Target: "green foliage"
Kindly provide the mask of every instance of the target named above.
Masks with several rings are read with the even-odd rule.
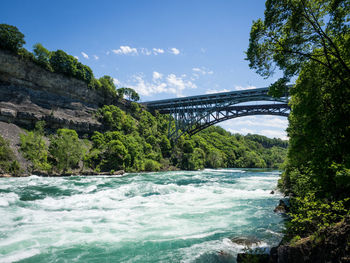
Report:
[[[147,171],[159,171],[160,169],[160,164],[156,161],[150,159],[146,159],[145,161],[144,170]]]
[[[77,168],[79,161],[81,161],[84,155],[86,150],[80,139],[79,139],[77,134],[74,130],[66,129],[59,129],[56,134],[51,138],[51,142],[49,147],[49,151],[53,159],[53,163],[55,164],[55,168],[59,171],[67,172],[70,169]]]
[[[19,174],[21,169],[17,160],[15,160],[15,156],[9,145],[9,144],[1,135],[0,137],[0,172],[8,173],[16,175]]]
[[[350,135],[350,123],[349,118],[345,117],[350,115],[350,88],[343,87],[341,81],[336,79],[330,71],[314,62],[310,62],[303,69],[295,86],[291,91],[292,95],[291,105],[292,107],[292,112],[289,119],[289,126],[287,130],[290,137],[290,148],[288,154],[288,160],[285,178],[286,180],[285,184],[290,190],[299,195],[303,196],[298,190],[304,182],[293,180],[293,172],[298,171],[308,177],[310,190],[316,191],[318,197],[337,198],[345,198],[350,191],[350,179],[349,175],[350,161],[350,143],[348,139]],[[347,79],[350,81],[350,73]]]
[[[20,48],[25,44],[24,37],[24,35],[19,31],[17,27],[10,25],[4,24],[0,24],[0,48],[2,49],[9,50],[13,52],[17,53]]]
[[[116,92],[116,88],[113,81],[113,78],[109,76],[106,75],[102,77],[97,80],[99,81],[95,80],[96,84],[95,88],[100,89],[103,93],[105,97],[110,97],[115,98],[117,94]]]
[[[47,144],[44,139],[43,134],[44,136],[44,130],[45,122],[37,122],[36,127],[34,131],[30,131],[25,134],[20,134],[21,147],[20,149],[22,152],[24,157],[32,162],[33,166],[32,169],[42,171],[47,171],[51,169],[51,165],[48,162],[48,148]]]
[[[279,139],[271,139],[258,135],[249,135],[244,138],[240,135],[233,135],[219,127],[211,127],[190,138],[181,137],[176,145],[172,145],[167,136],[167,117],[159,114],[153,115],[149,112],[143,110],[138,106],[134,106],[131,115],[112,105],[106,105],[98,110],[98,117],[110,131],[103,133],[96,133],[92,136],[93,148],[88,155],[87,161],[93,169],[107,170],[114,169],[124,169],[131,171],[149,170],[151,160],[155,161],[164,168],[170,165],[187,170],[197,170],[206,167],[216,168],[225,167],[279,167],[283,163],[286,152],[286,142]],[[119,140],[126,148],[119,148],[120,157],[114,158],[117,152],[109,150],[108,145],[111,140]],[[112,159],[116,162],[112,165]]]
[[[50,63],[52,67],[55,72],[62,73],[68,76],[72,76],[72,77],[76,75],[76,69],[77,71],[76,65],[75,58],[61,50],[57,50],[52,52],[50,60]]]
[[[291,209],[290,214],[291,218],[287,225],[287,233],[286,239],[291,238],[296,236],[305,237],[312,234],[317,231],[321,230],[334,224],[340,221],[348,215],[350,214],[349,210],[345,207],[349,207],[350,198],[345,198],[347,199],[332,202],[318,199],[316,198],[314,193],[308,193],[303,197],[298,197],[291,199]]]
[[[289,126],[287,130],[290,139],[287,159],[284,173],[278,185],[287,193],[293,193],[296,198],[292,199],[291,214],[291,222],[287,224],[287,239],[291,239],[295,236],[304,236],[337,222],[349,211],[350,175],[350,68],[350,5],[348,0],[335,1],[331,0],[320,1],[314,0],[307,1],[301,0],[286,1],[276,0],[267,0],[264,20],[259,19],[253,23],[247,55],[251,67],[264,77],[270,77],[276,67],[283,71],[284,76],[270,87],[270,94],[274,96],[282,95],[287,83],[292,76],[298,76],[295,86],[290,89],[292,111],[289,117]]]
[[[338,1],[328,0],[323,1],[315,0],[306,1],[302,0],[285,1],[277,0],[267,0],[264,20],[260,19],[254,22],[251,29],[247,58],[250,62],[249,66],[262,76],[267,77],[271,76],[276,68],[282,69],[284,76],[280,82],[287,81],[294,75],[298,75],[306,63],[313,62],[324,67],[340,80],[344,81],[344,75],[350,74],[349,65],[346,61],[345,57],[349,55],[346,47],[350,47],[349,30],[350,6],[348,0],[342,0]],[[340,69],[336,65],[341,65]],[[279,85],[282,89],[284,85]]]
[[[264,148],[271,148],[276,146],[284,148],[287,148],[289,142],[278,138],[274,138],[272,139],[264,136],[253,134],[248,133],[245,137],[245,139],[248,139],[252,141],[260,143]]]
[[[51,68],[50,62],[51,52],[44,47],[39,43],[38,43],[33,46],[34,60],[37,63],[47,69],[51,71],[53,71],[52,66]]]
[[[117,89],[117,93],[120,98],[124,98],[124,96],[128,98],[128,100],[135,101],[141,100],[138,94],[135,90],[131,88],[126,88],[124,87],[122,88]]]
[[[87,66],[80,63],[77,59],[61,50],[59,50],[51,52],[51,56],[49,61],[51,66],[54,71],[55,72],[64,74],[68,76],[77,78],[78,79],[82,80],[88,84],[90,84],[94,78],[92,70]]]
[[[22,59],[33,61],[42,67],[50,71],[63,74],[67,76],[82,80],[91,88],[102,91],[103,96],[109,99],[106,101],[111,101],[117,97],[116,89],[113,80],[110,76],[104,76],[99,79],[95,79],[91,68],[81,63],[74,57],[68,54],[62,50],[52,51],[47,50],[42,44],[38,43],[33,46],[33,54],[22,47],[25,43],[23,34],[14,26],[4,24],[0,24],[0,49],[10,50],[18,55]],[[122,96],[126,95],[130,100],[137,101],[139,100],[139,96],[133,89],[127,88],[123,88]]]

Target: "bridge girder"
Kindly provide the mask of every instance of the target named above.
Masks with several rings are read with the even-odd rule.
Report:
[[[288,105],[288,93],[286,92],[284,96],[280,98],[275,98],[268,95],[268,88],[262,88],[249,90],[228,92],[195,96],[180,98],[154,101],[142,103],[151,110],[156,110],[163,114],[169,114],[169,122],[168,137],[177,140],[182,134],[187,133],[193,135],[210,126],[226,120],[244,116],[259,115],[269,115],[288,116],[290,109]],[[252,105],[236,105],[241,103],[254,102],[266,101],[271,102],[266,104]]]
[[[271,115],[288,117],[290,109],[289,105],[284,103],[285,104],[271,104],[251,105],[223,107],[217,108],[212,108],[207,111],[199,111],[191,113],[187,111],[181,111],[181,110],[169,115],[169,130],[168,137],[176,140],[185,133],[187,133],[191,136],[210,126],[221,122],[227,120],[240,117],[256,115]]]

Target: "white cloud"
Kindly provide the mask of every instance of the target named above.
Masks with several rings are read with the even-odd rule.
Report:
[[[287,135],[285,131],[275,130],[263,129],[265,130],[261,130],[259,133],[265,136],[272,138],[280,138],[284,140],[288,140],[288,139]]]
[[[121,48],[117,49],[111,51],[115,53],[116,54],[125,54],[123,55],[132,54],[138,54],[138,52],[136,48],[132,48],[129,46],[121,46],[119,47]]]
[[[225,89],[220,90],[214,89],[209,89],[207,90],[206,90],[205,94],[222,93],[220,92],[229,92],[229,90]]]
[[[209,74],[207,75],[212,75],[214,72],[213,71],[208,69],[204,67],[199,68],[198,67],[192,68],[192,71],[196,72],[194,73],[193,74],[198,77],[198,75],[199,74],[205,75]],[[197,74],[195,73],[199,73]]]
[[[249,86],[251,85],[247,86],[244,86],[246,87],[240,86],[236,86],[235,85],[234,90],[240,91],[238,90],[244,90],[255,89],[258,87],[254,86]]]
[[[147,82],[142,74],[136,75],[132,77],[131,81],[125,85],[132,88],[136,90],[140,95],[149,96],[154,94],[165,93],[173,94],[179,97],[183,96],[182,92],[186,89],[191,88],[197,88],[197,86],[189,80],[185,79],[186,75],[184,76],[177,76],[174,74],[170,74],[163,78],[163,74],[157,72],[153,72],[152,77],[152,82]]]
[[[152,51],[151,51],[146,48],[141,48],[141,52],[143,55],[147,55],[148,56],[152,54]]]
[[[201,53],[206,53],[206,49],[204,48],[202,48],[200,49]]]
[[[254,134],[254,130],[249,129],[245,128],[236,129],[228,128],[227,131],[228,131],[235,134],[236,133],[243,134],[245,135],[249,133]]]
[[[113,83],[117,86],[119,86],[121,84],[119,80],[115,78],[113,78]]]
[[[187,81],[180,77],[178,77],[174,74],[169,74],[166,79],[171,91],[179,97],[182,96],[182,91],[186,88],[191,88],[193,89],[198,87],[193,83],[191,81]],[[174,92],[175,91],[177,92]]]
[[[137,76],[133,76],[132,82],[134,82],[134,84],[132,85],[127,85],[127,86],[132,88],[137,91],[140,95],[148,96],[154,94],[156,94],[164,92],[168,92],[166,83],[149,83],[144,80],[142,75],[135,75]]]
[[[86,59],[89,59],[89,57],[86,53],[82,52],[81,51],[82,56]]]
[[[271,130],[267,129],[263,130],[256,130],[245,128],[240,128],[236,129],[230,128],[224,128],[228,131],[232,133],[237,133],[245,135],[249,134],[247,133],[254,134],[258,134],[271,138],[279,138],[284,140],[288,140],[288,138],[286,132],[282,130]]]
[[[160,48],[153,48],[153,53],[156,55],[165,53],[164,52],[164,50]]]
[[[100,58],[96,55],[93,55],[94,59],[97,60]]]
[[[179,49],[175,48],[171,48],[170,51],[170,53],[174,54],[175,55],[181,54],[180,53]]]
[[[274,137],[279,138],[286,140],[288,139],[287,136],[286,129],[288,125],[288,120],[284,117],[264,115],[260,115],[258,116],[249,116],[237,118],[225,121],[219,124],[224,128],[229,131],[235,133],[247,134],[247,133],[264,135],[265,136],[272,138]]]
[[[162,79],[163,76],[164,75],[158,72],[154,71],[153,74],[153,81],[160,79]]]
[[[106,51],[106,55],[109,55],[110,53],[110,51]]]
[[[287,118],[279,117],[265,115],[263,116],[252,116],[241,118],[233,119],[226,121],[226,124],[234,126],[247,126],[254,127],[258,126],[262,127],[277,128],[286,129],[288,125],[288,121]]]
[[[78,56],[74,56],[74,59],[75,57],[78,61],[79,59],[79,57]]]

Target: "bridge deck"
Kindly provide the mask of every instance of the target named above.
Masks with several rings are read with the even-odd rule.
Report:
[[[248,101],[257,101],[262,100],[275,101],[286,102],[287,99],[285,97],[277,99],[272,97],[268,95],[269,88],[260,88],[254,89],[247,90],[226,92],[210,94],[177,98],[152,101],[141,103],[151,109],[156,109],[158,110],[174,108],[179,108],[191,106],[201,106],[210,104],[214,104],[223,103],[231,101],[237,103]]]

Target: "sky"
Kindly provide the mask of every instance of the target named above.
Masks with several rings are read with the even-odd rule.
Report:
[[[265,5],[264,0],[179,0],[175,1],[165,0],[136,0],[120,1],[64,0],[54,1],[32,0],[34,1],[13,0],[1,2],[0,15],[0,23],[15,25],[25,36],[25,48],[31,51],[34,43],[40,43],[49,50],[61,49],[78,58],[80,62],[90,66],[96,78],[106,75],[112,76],[117,87],[129,87],[135,89],[140,95],[141,101],[145,101],[244,89],[266,87],[278,79],[278,75],[265,79],[250,69],[244,53],[248,47],[250,30],[253,20],[263,17]],[[241,134],[254,133],[277,138],[288,139],[285,130],[288,123],[287,118],[272,116],[250,116],[225,121],[218,124],[228,131]]]

